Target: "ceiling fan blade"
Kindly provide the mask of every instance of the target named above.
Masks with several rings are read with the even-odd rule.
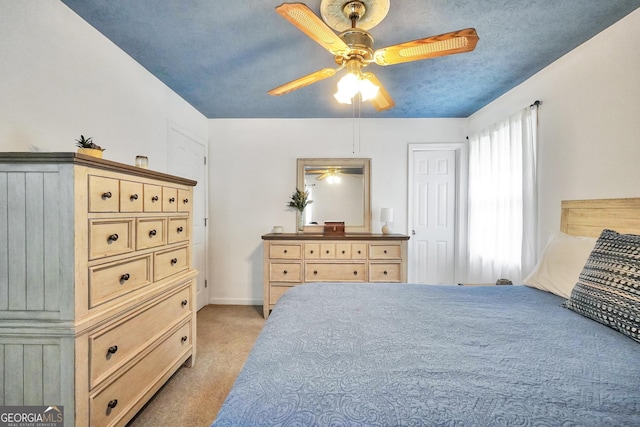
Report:
[[[332,76],[336,74],[336,69],[329,68],[325,68],[297,79],[273,89],[267,93],[274,96],[285,94],[317,82]]]
[[[399,44],[376,50],[374,53],[374,61],[379,65],[383,66],[437,57],[466,52],[474,50],[479,39],[475,29],[471,28]]]
[[[350,52],[350,49],[342,39],[315,14],[305,5],[301,3],[285,3],[275,8],[278,13],[308,36],[334,55],[345,56]]]
[[[363,77],[369,80],[370,82],[379,87],[378,93],[375,97],[370,100],[377,111],[384,111],[393,108],[395,105],[395,103],[389,94],[374,74],[370,72],[365,72],[367,73],[363,73]]]

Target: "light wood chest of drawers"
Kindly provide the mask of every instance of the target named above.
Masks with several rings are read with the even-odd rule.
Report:
[[[265,319],[280,297],[292,287],[300,284],[314,282],[407,282],[407,246],[408,236],[394,234],[390,235],[358,233],[327,237],[320,234],[288,234],[267,234],[262,236],[264,243],[264,299],[263,308]]]
[[[182,364],[194,364],[196,347],[195,286],[196,271],[191,268],[192,197],[195,181],[72,153],[0,153],[0,270],[0,401],[0,405],[63,405],[65,426],[124,426]]]

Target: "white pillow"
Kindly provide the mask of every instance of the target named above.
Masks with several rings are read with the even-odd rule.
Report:
[[[544,250],[538,263],[531,274],[524,281],[525,285],[550,292],[568,299],[572,290],[577,282],[586,262],[594,247],[597,240],[597,238],[572,236],[559,232],[549,242]]]

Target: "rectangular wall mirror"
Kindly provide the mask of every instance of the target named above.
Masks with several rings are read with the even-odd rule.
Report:
[[[344,221],[346,232],[371,232],[370,185],[371,160],[360,158],[303,158],[297,160],[297,189],[309,191],[310,199],[314,201],[304,210],[305,222],[304,232],[322,232],[323,224],[328,221]]]

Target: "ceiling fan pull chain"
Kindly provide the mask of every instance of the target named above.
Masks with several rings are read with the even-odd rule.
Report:
[[[355,132],[356,134],[355,125],[355,103],[352,102],[352,154],[355,154],[355,137],[356,139]]]
[[[358,153],[361,153],[361,108],[362,96],[359,92],[358,97]]]

